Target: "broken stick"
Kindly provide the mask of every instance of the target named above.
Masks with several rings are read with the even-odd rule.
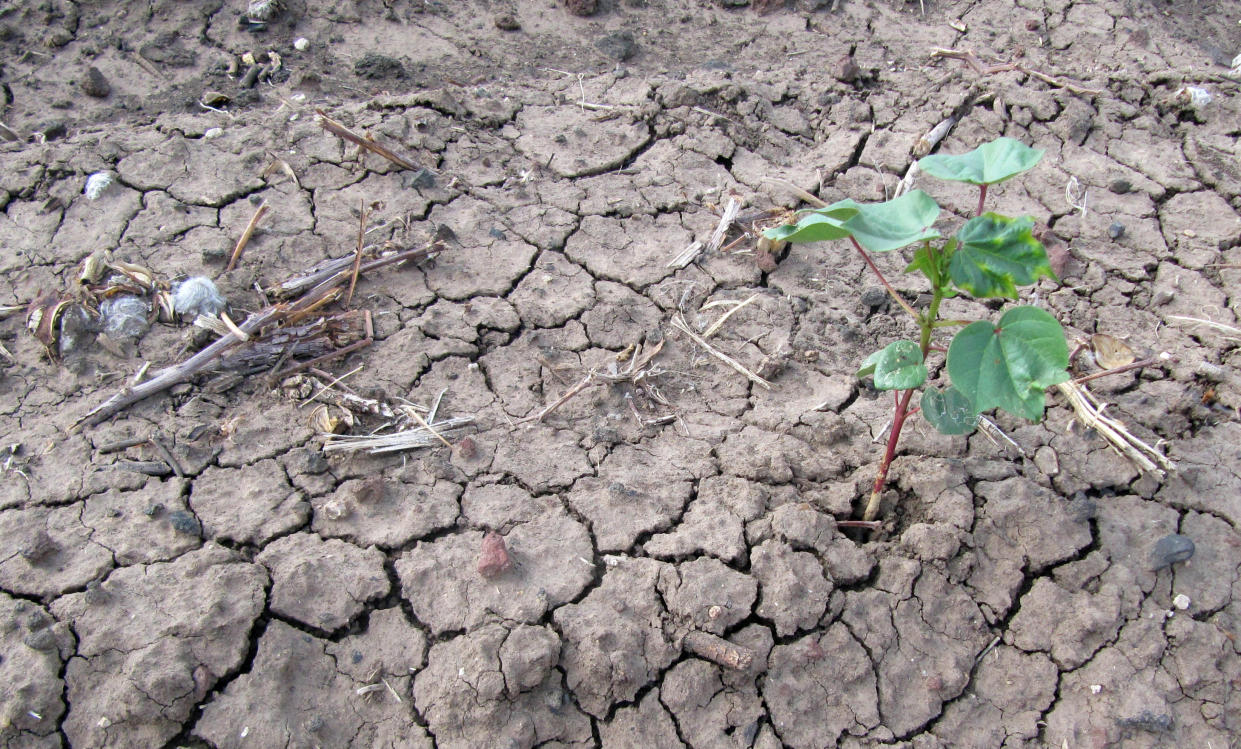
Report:
[[[316,120],[321,127],[331,133],[360,147],[383,157],[399,167],[413,171],[422,168],[372,139],[361,136],[327,116],[322,110],[316,110]]]

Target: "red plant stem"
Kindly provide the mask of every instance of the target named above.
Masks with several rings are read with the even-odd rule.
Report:
[[[978,204],[975,216],[980,216],[983,212],[985,199],[987,194],[988,188],[988,184],[982,184],[980,187],[980,192]]]
[[[896,291],[887,280],[869,255],[854,237],[850,236],[850,240],[864,260],[879,279],[892,298],[911,315],[916,319],[920,318],[917,313]]]
[[[872,486],[872,492],[863,515],[863,521],[873,521],[879,511],[880,499],[895,452],[904,423],[909,414],[908,406],[913,394],[914,389],[904,390],[897,401],[895,412],[884,455],[879,471]]]

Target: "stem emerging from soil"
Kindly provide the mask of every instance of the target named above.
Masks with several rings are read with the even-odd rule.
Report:
[[[920,409],[909,410],[909,404],[915,389],[903,390],[897,398],[891,427],[882,462],[872,487],[872,491],[863,514],[863,521],[873,521],[877,515],[880,508],[881,496],[886,484],[891,463],[895,456],[897,444],[906,419]],[[920,347],[924,361],[931,347],[931,338],[943,294],[942,288],[936,283],[931,303],[924,315],[917,315],[920,329]]]

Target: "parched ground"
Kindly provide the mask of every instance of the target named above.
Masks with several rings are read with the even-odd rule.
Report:
[[[158,323],[129,350],[86,332],[62,360],[51,361],[16,309],[0,323],[0,426],[0,738],[5,746],[420,747],[1236,746],[1241,732],[1241,353],[1241,90],[1227,68],[1241,48],[1241,8],[1234,3],[1036,0],[944,3],[637,0],[283,3],[265,24],[246,23],[243,2],[22,2],[0,8],[0,305],[19,308],[46,291],[73,291],[80,261],[101,247],[164,278],[216,277],[238,320],[264,304],[256,290],[353,250],[364,203],[375,244],[444,246],[434,261],[368,273],[354,298],[374,318],[375,344],[325,368],[365,397],[440,406],[440,418],[474,416],[470,439],[393,455],[325,452],[309,421],[312,407],[255,377],[216,372],[177,386],[78,433],[70,427],[150,362],[153,371],[185,358],[189,331]],[[938,151],[962,152],[1003,133],[1047,150],[1035,171],[994,191],[994,207],[1044,221],[1063,262],[1062,286],[1044,282],[1026,300],[1054,312],[1075,339],[1102,332],[1174,361],[1091,383],[1109,410],[1178,464],[1167,478],[1139,474],[1053,396],[1044,424],[998,418],[1013,442],[940,437],[919,420],[906,431],[878,534],[837,527],[857,512],[875,470],[890,402],[853,376],[864,355],[912,329],[852,252],[836,246],[797,246],[774,260],[757,257],[750,239],[676,269],[668,263],[694,241],[707,242],[730,195],[750,213],[799,203],[778,177],[826,199],[881,200],[907,171],[918,139],[951,114],[960,118]],[[315,124],[315,109],[408,155],[416,171],[359,153]],[[751,295],[710,343],[771,382],[768,390],[707,354],[671,321],[700,331]],[[591,371],[617,375],[662,342],[643,379],[596,380],[543,419],[532,419]],[[1012,61],[1051,78],[930,59],[933,47],[971,49],[987,64]],[[487,532],[500,533],[515,564],[489,577],[477,569]],[[973,194],[923,177],[916,182],[958,217],[971,209]],[[1175,532],[1195,542],[1192,560],[1161,567],[1155,543]],[[234,272],[223,262],[261,202],[271,207]],[[87,175],[106,170],[116,180],[96,201],[82,195]],[[954,300],[951,316],[989,316],[993,308]],[[895,256],[882,267],[916,300]],[[1204,88],[1213,100],[1189,105],[1184,85]],[[381,423],[359,413],[358,434]]]

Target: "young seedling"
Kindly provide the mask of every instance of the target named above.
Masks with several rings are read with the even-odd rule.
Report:
[[[976,185],[979,190],[978,210],[952,237],[943,237],[934,227],[941,209],[928,194],[918,189],[883,203],[863,205],[848,199],[806,212],[796,223],[764,231],[769,239],[799,243],[848,239],[899,306],[917,321],[919,340],[898,340],[865,358],[857,375],[872,377],[876,389],[894,391],[894,414],[886,447],[863,517],[869,521],[875,518],[905,420],[918,412],[942,434],[957,435],[972,433],[981,414],[996,407],[1035,422],[1043,417],[1046,389],[1068,380],[1069,349],[1062,327],[1051,314],[1034,306],[1011,306],[995,321],[940,320],[940,304],[959,293],[978,298],[1017,298],[1017,287],[1034,285],[1041,276],[1056,280],[1043,245],[1032,235],[1033,219],[983,212],[988,188],[1035,167],[1044,152],[1003,136],[964,155],[930,155],[919,161],[920,170],[935,177]],[[912,245],[918,246],[906,271],[922,273],[931,285],[929,306],[919,312],[897,293],[872,260],[871,253],[893,251]],[[928,353],[946,351],[933,342],[938,330],[963,325],[946,349],[948,384],[945,388],[926,387],[916,407],[911,405],[914,394],[926,384]]]

